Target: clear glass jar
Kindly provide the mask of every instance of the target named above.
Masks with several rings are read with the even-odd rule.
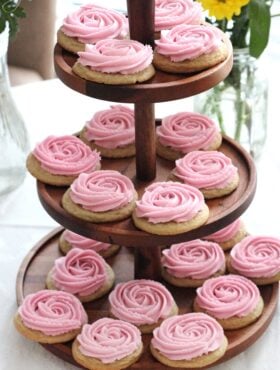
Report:
[[[222,132],[236,140],[256,159],[260,156],[266,139],[267,125],[267,112],[268,82],[263,71],[260,70],[256,59],[250,56],[247,48],[243,49],[234,49],[233,67],[228,77],[222,82],[213,88],[205,92],[198,95],[194,98],[194,110],[210,117],[219,125]]]
[[[0,195],[6,194],[17,188],[24,180],[26,172],[25,164],[26,156],[29,151],[29,142],[25,124],[21,115],[17,108],[12,96],[8,74],[6,54],[7,56],[8,38],[8,27],[6,27],[4,31],[0,35],[0,148],[1,152],[0,157]]]

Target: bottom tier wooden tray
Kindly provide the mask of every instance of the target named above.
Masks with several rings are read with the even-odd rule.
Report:
[[[18,273],[16,291],[18,304],[22,303],[22,299],[28,294],[39,290],[44,289],[46,276],[53,264],[55,259],[61,255],[58,249],[58,240],[63,228],[59,228],[50,233],[43,239],[31,250],[22,263]],[[266,286],[260,288],[265,305],[263,314],[257,322],[243,329],[231,331],[226,331],[226,335],[229,341],[229,346],[227,351],[223,358],[215,364],[221,363],[244,351],[256,341],[263,333],[271,321],[277,306],[278,296],[278,283]],[[122,247],[121,251],[116,255],[107,260],[113,268],[116,274],[116,282],[126,281],[134,278],[134,261],[133,248]],[[165,284],[173,295],[179,307],[181,314],[190,312],[195,293],[195,289],[177,288]],[[149,349],[150,335],[143,335],[145,349],[141,359],[135,364],[130,367],[130,369],[141,369],[158,370],[169,369],[155,360],[150,353]],[[108,315],[108,302],[107,297],[98,300],[93,303],[87,303],[84,305],[89,316],[89,322]],[[72,357],[71,352],[71,343],[66,344],[42,345],[49,351],[60,358],[79,367]]]

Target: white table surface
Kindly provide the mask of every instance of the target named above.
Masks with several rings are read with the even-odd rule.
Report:
[[[15,281],[18,269],[23,258],[37,241],[58,225],[46,213],[39,202],[36,191],[35,181],[28,173],[24,184],[14,193],[7,197],[0,199],[0,329],[1,336],[0,355],[0,370],[15,370],[19,368],[23,370],[52,369],[76,369],[75,367],[57,358],[49,353],[38,344],[22,338],[13,327],[12,318],[16,310],[15,289]],[[61,135],[75,132],[81,128],[84,123],[97,110],[108,107],[111,103],[88,98],[69,89],[58,80],[51,80],[17,87],[13,89],[15,99],[25,119],[32,146],[50,134]],[[268,49],[267,58],[269,65],[268,72],[270,83],[270,92],[267,142],[261,160],[257,163],[258,177],[258,185],[256,195],[248,210],[242,216],[251,234],[262,234],[280,236],[279,221],[279,205],[280,165],[278,96],[279,87],[277,79],[279,55],[279,42],[275,41],[273,45]],[[280,310],[278,309],[269,327],[265,333],[256,343],[243,353],[221,365],[212,368],[216,370],[274,370],[280,367]],[[191,99],[185,99],[172,102],[156,104],[156,111],[158,117],[178,111],[188,109],[191,105]]]

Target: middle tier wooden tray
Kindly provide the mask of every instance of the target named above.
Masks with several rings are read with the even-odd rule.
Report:
[[[72,216],[63,209],[61,205],[61,198],[66,190],[65,186],[61,188],[38,182],[37,187],[40,200],[46,211],[60,224],[66,228],[84,236],[106,242],[131,247],[151,247],[169,245],[205,236],[226,226],[240,216],[248,207],[253,199],[256,188],[256,171],[254,163],[250,155],[238,144],[234,140],[224,136],[221,148],[219,150],[232,159],[233,164],[238,167],[240,182],[237,189],[229,195],[207,201],[210,211],[210,216],[208,222],[200,228],[182,234],[169,236],[160,236],[147,233],[140,230],[136,229],[131,218],[118,222],[96,224],[84,221]],[[122,159],[110,160],[102,159],[102,169],[112,169],[118,171],[132,179],[140,198],[146,186],[151,182],[145,182],[137,180],[135,173],[135,158]],[[162,159],[157,157],[157,174],[154,181],[165,181],[171,171],[174,167],[174,162]]]

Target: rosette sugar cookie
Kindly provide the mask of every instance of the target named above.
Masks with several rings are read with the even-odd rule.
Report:
[[[119,250],[120,246],[102,242],[85,237],[84,237],[69,230],[65,230],[61,235],[59,239],[59,246],[62,253],[66,254],[73,248],[78,248],[84,250],[89,250],[87,249],[93,250],[103,257],[103,258],[107,258],[114,254]]]
[[[84,325],[81,334],[77,336],[72,346],[72,354],[77,363],[88,369],[100,370],[113,369],[111,370],[121,369],[125,369],[137,361],[141,355],[143,347],[140,331],[132,324],[120,320],[116,320],[109,318],[102,318],[89,325],[90,324]]]
[[[100,168],[100,156],[98,152],[91,149],[77,137],[70,135],[57,137],[55,136],[50,136],[35,146],[35,149],[29,155],[27,159],[27,168],[32,175],[39,180],[45,183],[58,186],[63,186],[70,185],[81,172],[90,173]]]
[[[160,30],[169,30],[175,26],[182,24],[200,24],[204,19],[203,12],[201,4],[192,0],[155,0],[155,30],[157,33],[156,35],[160,36]]]
[[[225,251],[231,248],[240,241],[247,236],[247,232],[243,221],[239,218],[227,226],[216,232],[206,236],[202,239],[213,241],[219,244],[222,248]]]
[[[167,181],[169,182],[157,182],[152,184],[146,188],[141,200],[136,202],[136,207],[132,215],[134,223],[138,228],[150,233],[160,235],[174,235],[189,231],[202,225],[207,221],[209,214],[209,210],[204,200],[203,195],[198,189],[188,185],[177,182]]]
[[[222,137],[214,121],[207,117],[198,113],[186,112],[180,112],[163,118],[161,124],[157,129],[157,154],[166,159],[175,160],[190,152],[198,150],[215,150],[219,148],[222,142]]]
[[[94,45],[86,45],[84,52],[78,52],[79,57],[73,68],[73,72],[83,78],[94,82],[112,85],[127,84],[133,84],[145,81],[151,78],[156,73],[152,64],[153,56],[153,51],[150,45],[146,45],[134,40],[124,40],[109,39],[99,41]]]
[[[222,357],[226,351],[228,345],[228,341],[220,324],[214,318],[202,313],[189,313],[182,315],[176,316],[166,319],[160,326],[154,330],[150,346],[153,356],[159,361],[165,365],[177,368],[200,368],[212,364]]]
[[[48,344],[66,342],[76,337],[80,333],[82,326],[88,322],[87,315],[81,303],[76,297],[71,294],[64,292],[48,290],[42,290],[35,293],[27,295],[20,306],[14,320],[15,327],[24,337],[42,343],[50,343]]]
[[[63,196],[62,200],[62,204],[65,210],[76,217],[84,220],[98,223],[122,220],[130,216],[135,206],[135,202],[137,198],[137,193],[131,180],[117,171],[109,170],[100,170],[90,174],[83,173],[72,183],[70,187]]]
[[[173,178],[200,189],[206,199],[217,198],[232,193],[237,187],[239,183],[239,178],[237,166],[234,166],[231,159],[221,152],[215,151],[194,151],[187,154],[182,158],[176,160],[176,167],[172,172]]]
[[[275,237],[263,236],[248,236],[234,246],[230,253],[230,256],[228,260],[228,267],[229,271],[245,276],[254,282],[258,285],[264,285],[274,283],[280,281],[280,239]]]
[[[185,287],[196,287],[201,286],[206,279],[216,276],[224,274],[225,270],[225,257],[222,249],[217,243],[204,241],[199,239],[191,241],[172,245],[169,249],[164,249],[162,252],[163,256],[162,259],[162,275],[164,279],[173,285]]]
[[[74,53],[85,50],[85,44],[94,44],[101,40],[110,38],[110,39],[127,37],[128,31],[128,23],[125,16],[119,12],[92,4],[82,6],[77,10],[66,16],[67,17],[63,20],[63,24],[58,31],[57,38],[58,43],[65,49]]]
[[[219,63],[225,60],[228,54],[227,46],[223,40],[226,36],[217,28],[213,26],[204,24],[202,25],[186,25],[182,24],[174,27],[168,31],[162,31],[160,39],[155,41],[156,47],[155,49],[153,63],[156,68],[163,71],[173,73],[188,73],[201,71],[214,66]]]
[[[57,258],[54,263],[54,267],[52,268],[47,276],[46,284],[49,289],[62,290],[77,296],[82,302],[89,302],[101,297],[107,293],[112,287],[114,283],[114,273],[112,269],[105,261],[102,257],[92,250],[83,250],[76,248],[74,248],[63,257]]]
[[[117,318],[131,323],[137,326],[142,333],[151,333],[165,318],[178,314],[178,308],[170,292],[160,283],[151,280],[139,279],[117,284],[113,291],[109,294],[110,311],[113,316]]]
[[[194,310],[204,312],[215,318],[223,327],[225,329],[238,329],[246,326],[252,323],[258,319],[262,313],[264,304],[258,288],[252,281],[244,277],[236,275],[225,275],[222,276],[206,280],[201,288],[197,288],[197,295],[194,304]]]
[[[133,156],[135,155],[135,140],[134,111],[126,106],[120,105],[114,105],[108,109],[96,112],[90,121],[88,121],[80,134],[80,138],[93,149],[97,149],[101,153],[102,157],[113,158],[123,158]]]

